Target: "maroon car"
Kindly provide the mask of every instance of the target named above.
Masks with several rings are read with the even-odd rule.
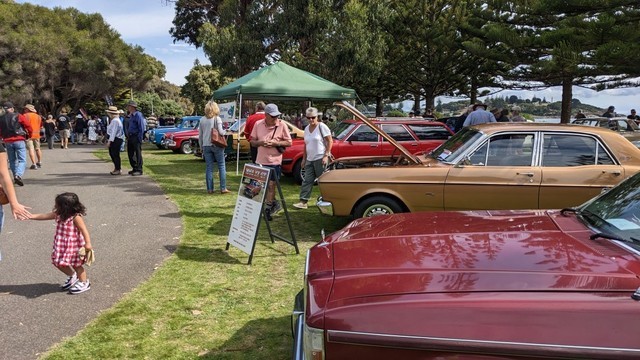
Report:
[[[297,297],[293,315],[294,341],[294,358],[299,359],[540,359],[640,359],[640,337],[637,324],[640,314],[640,178],[639,173],[580,207],[558,210],[479,211],[396,214],[355,220],[343,229],[327,237],[308,251],[304,289]]]
[[[413,154],[431,151],[452,136],[453,132],[444,124],[440,122],[398,118],[389,118],[387,119],[369,119],[378,127],[389,135]],[[385,156],[392,155],[397,149],[364,123],[356,120],[345,120],[334,131],[332,154],[335,159],[344,157],[363,156]],[[294,139],[292,145],[283,153],[282,172],[288,175],[293,175],[296,182],[301,183],[303,178],[301,163],[304,147],[304,139]]]

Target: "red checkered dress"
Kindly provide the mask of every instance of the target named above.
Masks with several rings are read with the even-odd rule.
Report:
[[[54,240],[52,256],[52,262],[56,267],[65,266],[79,267],[84,264],[84,260],[78,256],[78,250],[85,245],[85,239],[77,227],[73,223],[75,216],[73,216],[62,222],[59,217],[56,217],[56,232]]]

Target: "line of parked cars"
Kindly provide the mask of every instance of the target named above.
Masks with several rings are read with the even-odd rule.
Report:
[[[477,125],[462,130],[431,152],[415,155],[384,134],[375,132],[397,148],[391,155],[340,158],[318,179],[321,195],[318,206],[324,213],[358,218],[345,227],[323,239],[307,253],[303,288],[295,298],[291,324],[294,341],[293,359],[640,359],[640,338],[634,332],[640,301],[640,150],[620,134],[598,126],[521,123]],[[347,104],[341,104],[365,124],[368,120]]]

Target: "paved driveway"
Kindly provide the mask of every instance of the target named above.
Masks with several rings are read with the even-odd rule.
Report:
[[[109,176],[112,165],[96,158],[91,154],[98,146],[84,146],[67,149],[43,149],[44,159],[42,169],[27,171],[24,177],[25,187],[16,187],[19,200],[37,213],[51,211],[56,194],[68,191],[77,193],[87,210],[86,220],[96,254],[96,263],[87,270],[93,289],[80,295],[70,295],[59,290],[59,285],[66,277],[51,265],[50,257],[55,227],[54,221],[16,221],[9,214],[10,208],[5,205],[5,226],[0,238],[1,261],[0,270],[0,359],[33,359],[66,337],[73,336],[102,311],[111,307],[125,294],[147,279],[153,272],[175,249],[182,231],[182,223],[176,206],[166,198],[159,187],[149,177]],[[126,153],[122,153],[124,173],[129,170]]]

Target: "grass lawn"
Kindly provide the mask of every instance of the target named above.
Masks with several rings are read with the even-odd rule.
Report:
[[[279,241],[271,243],[265,225],[261,224],[252,266],[246,265],[249,256],[232,246],[228,252],[224,251],[241,177],[235,173],[235,161],[227,163],[227,186],[234,191],[226,195],[207,195],[204,182],[204,162],[191,155],[180,155],[147,147],[144,151],[145,174],[152,177],[179,208],[184,226],[179,248],[145,283],[141,284],[112,308],[104,312],[77,335],[54,347],[43,358],[50,359],[140,358],[149,359],[287,359],[291,357],[290,313],[292,309],[294,296],[302,288],[304,262],[307,249],[319,241],[322,227],[328,234],[348,224],[348,220],[321,216],[315,207],[300,211],[290,206],[298,200],[299,188],[290,177],[283,177],[282,185],[301,255],[296,255],[293,246]],[[284,213],[280,212],[271,223],[273,231],[288,237],[288,229]],[[106,161],[109,156],[104,149],[96,154]]]

